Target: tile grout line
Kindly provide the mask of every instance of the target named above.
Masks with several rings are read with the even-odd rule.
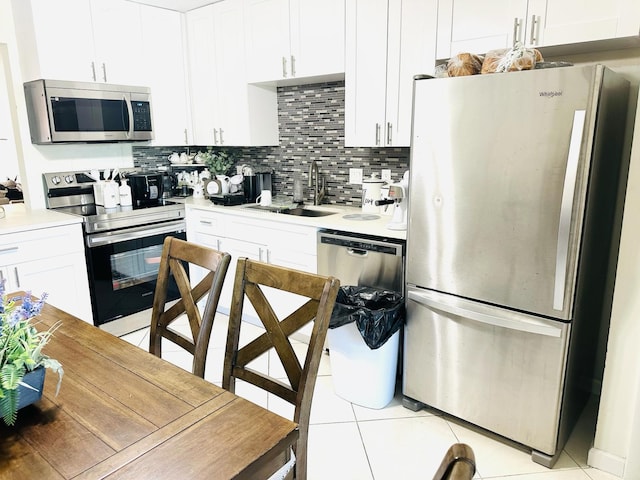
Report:
[[[372,466],[366,446],[360,429],[360,425],[355,411],[354,404],[350,401],[350,407],[352,411],[354,418],[355,423],[362,446],[367,462],[371,476],[372,480],[376,480],[374,475]]]

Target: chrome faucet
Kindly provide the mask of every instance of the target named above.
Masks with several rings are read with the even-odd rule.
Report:
[[[324,177],[319,176],[319,172],[318,165],[314,159],[310,165],[308,186],[313,187],[314,197],[314,205],[320,205],[325,195],[325,186]],[[322,183],[321,187],[319,186],[319,182],[320,178]]]

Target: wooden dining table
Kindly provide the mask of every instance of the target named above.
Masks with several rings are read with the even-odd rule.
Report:
[[[9,428],[0,419],[0,479],[182,479],[267,478],[288,461],[292,444],[298,439],[297,424],[231,393],[71,315],[48,304],[34,320],[37,329],[44,330],[59,322],[59,326],[43,351],[60,362],[65,370],[59,395],[54,395],[58,375],[48,370],[42,400],[19,411],[16,424]]]

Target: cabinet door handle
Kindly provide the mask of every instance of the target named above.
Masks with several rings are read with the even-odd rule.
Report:
[[[377,123],[375,125],[375,145],[378,146],[380,145],[380,125],[381,124]]]
[[[391,145],[392,143],[392,130],[393,130],[391,122],[387,122],[387,145]]]
[[[519,40],[519,32],[521,24],[521,20],[517,17],[514,18],[513,33],[512,46],[514,46]]]
[[[15,267],[13,268],[14,272],[15,284],[17,289],[18,289],[22,288],[19,275],[18,267]]]
[[[530,36],[530,44],[534,46],[537,42],[536,33],[538,21],[537,22],[537,17],[536,15],[532,15],[531,23]]]
[[[296,76],[295,65],[295,56],[291,55],[290,57],[291,67],[291,76],[294,77]]]
[[[288,77],[287,76],[287,60],[285,56],[283,56],[282,59],[282,73],[284,78]]]
[[[217,145],[218,143],[218,134],[217,129],[214,128],[213,132],[214,134],[214,144]]]
[[[222,145],[224,144],[223,135],[223,129],[221,128],[219,128],[219,135],[220,141],[220,145]]]
[[[106,65],[103,61],[102,65],[103,77],[103,79],[105,83],[107,82]]]
[[[188,144],[188,132],[186,128],[184,130],[184,140],[185,144]]]
[[[95,62],[92,61],[91,64],[92,77],[93,81],[96,81],[97,78],[96,77]]]

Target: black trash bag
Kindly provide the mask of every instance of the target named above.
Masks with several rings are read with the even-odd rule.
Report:
[[[402,325],[405,317],[404,298],[396,292],[371,287],[359,286],[343,286],[339,290],[328,328],[336,328],[350,323],[355,322],[360,333],[366,344],[372,349],[376,349],[382,346]]]

